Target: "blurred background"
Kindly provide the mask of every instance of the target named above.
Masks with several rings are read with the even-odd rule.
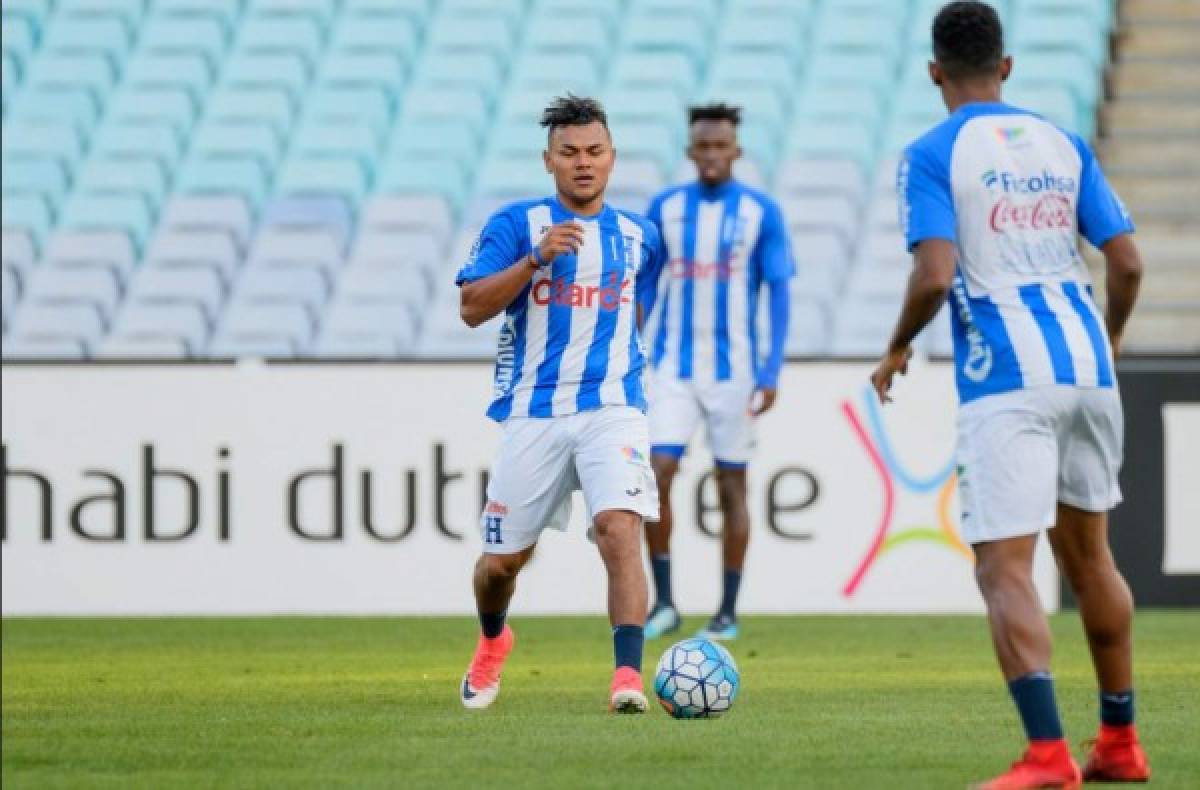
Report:
[[[167,358],[480,358],[494,352],[494,331],[469,332],[458,319],[454,274],[484,219],[501,203],[552,191],[538,157],[545,143],[537,118],[548,99],[565,91],[600,96],[608,107],[619,160],[610,189],[613,204],[641,211],[655,190],[692,174],[684,155],[687,104],[716,98],[744,107],[742,179],[770,190],[784,206],[799,266],[788,352],[804,356],[871,356],[883,348],[908,271],[893,194],[896,154],[946,113],[927,77],[930,21],[943,0],[74,0],[3,0],[3,354],[6,359]],[[1095,141],[1108,174],[1136,220],[1149,274],[1125,344],[1129,352],[1200,352],[1200,3],[1184,0],[996,0],[1016,63],[1005,97]],[[920,341],[926,353],[950,353],[945,315]]]

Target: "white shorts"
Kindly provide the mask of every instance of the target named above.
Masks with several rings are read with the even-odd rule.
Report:
[[[653,380],[649,407],[650,441],[653,452],[681,457],[700,423],[705,423],[710,448],[718,466],[743,467],[749,462],[754,446],[754,418],[751,414],[751,401],[756,388],[753,381],[737,380],[698,382],[667,375],[656,375]]]
[[[657,485],[648,460],[647,418],[640,410],[625,406],[607,406],[597,410],[550,418],[511,417],[503,423],[501,445],[492,465],[487,492],[488,498],[480,522],[484,553],[505,554],[517,553],[535,544],[544,528],[567,529],[573,492],[582,489],[590,517],[607,510],[632,510],[647,520],[659,519]]]
[[[1118,477],[1123,451],[1123,413],[1117,389],[1055,386],[986,396],[963,405],[959,411],[957,456],[963,539],[972,544],[1034,534],[1056,523],[1056,502],[1090,512],[1107,512],[1121,501]]]

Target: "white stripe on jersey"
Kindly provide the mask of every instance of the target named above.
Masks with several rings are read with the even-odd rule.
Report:
[[[636,319],[636,307],[631,310],[619,310],[608,356],[608,370],[626,370],[630,363],[630,354],[629,333],[635,330],[633,323]],[[642,228],[622,215],[618,215],[618,223],[626,248],[635,251],[641,249],[643,238]],[[600,390],[601,401],[605,403],[618,403],[625,399],[624,377],[607,376]],[[631,289],[636,281],[639,268],[627,269],[624,274],[631,282]],[[639,335],[637,342],[642,343]]]
[[[570,322],[570,340],[562,355],[557,378],[558,384],[553,397],[552,414],[570,414],[576,412],[576,400],[586,365],[599,314],[598,310],[572,310]],[[574,284],[584,287],[600,287],[603,263],[603,248],[598,222],[594,220],[575,219],[584,230],[584,241],[578,252]]]
[[[1098,385],[1097,365],[1090,339],[1079,316],[1063,291],[1061,283],[1048,283],[1043,285],[1043,291],[1047,304],[1058,320],[1072,358],[1076,386],[1093,387]]]
[[[678,372],[680,346],[677,328],[682,322],[683,296],[684,279],[673,276],[675,267],[683,265],[683,232],[686,195],[681,191],[662,202],[662,231],[668,254],[668,262],[664,276],[667,281],[667,301],[666,310],[662,311],[661,320],[667,328],[666,346],[659,368],[673,376]],[[657,337],[657,332],[651,337]]]
[[[731,265],[731,273],[736,272],[738,276],[731,276],[729,285],[728,322],[731,377],[735,379],[751,379],[755,377],[754,362],[752,358],[749,331],[749,309],[750,294],[748,281],[749,277],[750,254],[757,246],[763,215],[763,207],[756,201],[744,194],[739,200],[737,216],[742,224],[743,242],[736,248]]]
[[[543,267],[534,274],[527,299],[524,358],[521,369],[521,377],[514,391],[511,414],[527,416],[536,381],[537,368],[546,357],[549,311],[545,309],[540,309],[532,301],[533,286],[541,280],[551,279],[550,267]],[[528,210],[527,214],[531,244],[537,246],[553,224],[550,205],[539,205]]]
[[[1031,311],[1022,301],[1016,291],[1011,291],[1009,297],[1002,300],[999,294],[993,295],[1013,349],[1023,381],[1038,380],[1055,380],[1050,355],[1041,331]]]
[[[697,205],[694,264],[698,268],[702,266],[713,272],[715,276],[693,277],[693,311],[692,376],[694,380],[706,382],[716,379],[715,356],[712,352],[716,326],[716,265],[719,259],[724,201],[701,201]]]

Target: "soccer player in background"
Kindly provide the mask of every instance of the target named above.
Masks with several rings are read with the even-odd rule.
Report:
[[[1034,114],[1001,102],[1001,88],[1012,67],[996,11],[981,2],[952,2],[939,12],[932,26],[934,60],[929,70],[951,115],[905,150],[898,172],[901,219],[915,266],[891,343],[871,380],[885,402],[894,376],[905,371],[913,339],[950,296],[959,401],[957,454],[963,535],[975,550],[977,581],[986,604],[995,651],[1030,744],[1011,770],[980,786],[992,790],[1079,786],[1081,773],[1063,736],[1050,670],[1051,636],[1031,577],[1037,535],[1045,528],[1055,557],[1078,602],[1099,685],[1101,729],[1082,772],[1083,780],[1145,781],[1150,772],[1134,726],[1130,591],[1113,561],[1107,541],[1107,512],[1119,502],[1118,472],[1122,457],[1123,418],[1113,361],[1138,290],[1143,265],[1132,239],[1133,225],[1085,141]],[[1099,311],[1076,242],[1079,233],[1104,254],[1107,271],[1106,311]]]
[[[736,134],[741,110],[721,103],[690,108],[688,157],[696,164],[698,180],[666,190],[652,200],[648,213],[667,247],[669,262],[660,287],[662,298],[651,336],[654,373],[650,412],[651,454],[659,491],[660,519],[647,523],[647,539],[657,597],[647,622],[646,635],[653,638],[678,630],[681,620],[672,598],[669,544],[673,524],[669,493],[685,449],[699,424],[704,423],[715,462],[715,477],[723,520],[722,541],[723,586],[719,608],[700,635],[725,640],[737,637],[736,604],[750,532],[746,470],[754,445],[754,420],[774,405],[782,365],[789,310],[788,281],[795,269],[780,208],[770,197],[735,180],[732,167],[741,154]],[[759,299],[765,283],[770,320],[769,342],[765,355],[760,354],[757,323]]]
[[[543,164],[555,181],[556,196],[510,204],[490,217],[459,276],[462,319],[473,328],[504,312],[498,340],[494,398],[487,415],[502,424],[502,442],[494,460],[481,524],[483,552],[474,569],[474,587],[482,633],[460,690],[462,703],[469,708],[487,708],[497,697],[501,670],[515,638],[505,619],[518,574],[531,556],[543,528],[566,529],[573,490],[582,488],[592,524],[590,532],[606,568],[615,664],[609,709],[625,713],[646,711],[641,672],[647,587],[640,546],[643,520],[658,517],[657,493],[650,465],[640,326],[642,311],[651,309],[657,277],[665,259],[656,229],[642,217],[610,208],[603,197],[616,156],[602,106],[594,100],[569,96],[555,100],[544,112],[540,124],[549,130]]]

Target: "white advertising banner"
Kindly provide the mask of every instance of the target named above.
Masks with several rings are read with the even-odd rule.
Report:
[[[482,416],[490,390],[490,366],[474,365],[5,366],[3,374],[3,613],[76,615],[332,613],[431,614],[474,612],[469,576],[479,548],[478,515],[499,428]],[[752,538],[740,600],[744,612],[982,612],[969,551],[959,540],[953,456],[955,400],[949,366],[922,366],[897,385],[895,402],[881,408],[869,394],[865,364],[791,364],[784,370],[779,405],[759,422],[759,448],[751,470]],[[711,463],[699,435],[675,485],[674,588],[684,611],[709,612],[719,596],[720,558],[715,490],[705,477]],[[605,580],[598,554],[586,538],[579,505],[568,533],[547,532],[518,586],[514,613],[598,613],[604,611]],[[1036,562],[1036,584],[1048,608],[1058,608],[1058,578],[1044,544]]]

